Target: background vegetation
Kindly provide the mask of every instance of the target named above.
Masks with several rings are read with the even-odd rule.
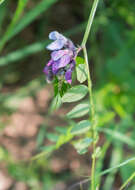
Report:
[[[12,189],[19,190],[23,190],[27,189],[34,190],[40,189],[47,190],[51,190],[78,189],[88,189],[88,181],[82,187],[76,182],[85,180],[90,174],[89,170],[91,162],[90,155],[91,149],[85,154],[80,156],[73,147],[69,144],[62,145],[59,150],[52,151],[54,148],[53,143],[58,140],[59,134],[63,135],[65,132],[63,126],[68,124],[64,115],[72,108],[74,104],[64,105],[58,110],[52,113],[52,104],[53,92],[52,85],[46,83],[44,75],[42,71],[49,58],[48,53],[45,47],[48,43],[48,32],[55,30],[61,32],[72,39],[76,44],[80,44],[82,39],[89,13],[92,4],[92,0],[42,0],[38,1],[34,0],[16,0],[12,1],[6,0],[0,2],[0,66],[0,128],[0,190]],[[135,149],[135,90],[134,86],[135,82],[135,3],[133,0],[100,0],[97,13],[92,28],[91,35],[87,44],[89,59],[89,63],[91,68],[94,92],[94,97],[98,121],[98,129],[100,133],[99,144],[102,148],[102,152],[97,164],[99,172],[111,167],[117,168],[101,178],[101,190],[117,190],[131,175],[135,169],[135,161],[134,157]],[[133,180],[126,189],[135,190],[135,181]],[[122,162],[129,159],[134,159],[121,167],[117,167]],[[39,159],[34,159],[36,154]]]

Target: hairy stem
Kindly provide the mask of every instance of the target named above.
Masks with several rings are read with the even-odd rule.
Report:
[[[90,14],[87,25],[84,36],[82,41],[82,45],[85,61],[87,68],[88,84],[89,94],[90,110],[90,119],[92,123],[92,127],[91,129],[93,141],[92,147],[93,145],[92,165],[91,170],[91,190],[95,190],[95,169],[96,159],[95,155],[96,143],[96,124],[95,113],[95,109],[93,101],[92,87],[92,83],[89,67],[88,57],[86,47],[86,45],[91,28],[95,14],[99,0],[94,0],[91,12],[90,13]]]

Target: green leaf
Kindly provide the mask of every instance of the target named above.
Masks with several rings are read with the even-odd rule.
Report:
[[[42,125],[39,130],[36,141],[37,143],[37,147],[40,147],[42,144],[45,138],[46,130],[46,126],[44,125]]]
[[[65,94],[64,93],[72,86],[70,84],[66,83],[62,80],[58,80],[58,79],[56,76],[54,82],[53,80],[54,94],[55,96],[59,94],[61,97]]]
[[[76,126],[71,129],[71,134],[77,135],[80,134],[87,132],[90,128],[91,126],[90,122],[87,120],[83,120],[81,121],[77,124],[76,125]]]
[[[86,64],[81,64],[76,67],[77,79],[80,83],[83,83],[87,78],[87,69]]]
[[[83,140],[78,141],[73,144],[79,154],[83,154],[87,152],[88,150],[89,145],[90,145],[93,140],[93,139],[86,137],[88,138],[81,139]]]
[[[51,104],[50,110],[49,110],[51,113],[55,110],[59,109],[60,105],[61,107],[62,100],[61,102],[61,97],[58,93],[54,98]]]
[[[79,85],[74,87],[73,87],[68,90],[67,91],[62,98],[62,102],[74,102],[79,100],[83,98],[87,94],[88,90],[87,86],[83,85]]]
[[[67,133],[68,129],[67,127],[55,127],[55,130],[60,133],[65,134]]]
[[[60,84],[60,82],[62,81],[59,81],[59,85],[60,85],[59,90],[60,96],[62,97],[71,86],[70,84],[63,82]]]
[[[104,126],[104,125],[112,120],[113,120],[114,116],[115,118],[115,113],[111,111],[106,112],[108,111],[105,112],[105,113],[99,115],[98,124],[100,126]]]
[[[53,142],[57,142],[57,141],[59,138],[59,136],[55,134],[51,133],[47,133],[46,136],[49,140]]]
[[[60,135],[58,141],[57,139],[56,148],[58,148],[64,144],[70,141],[73,137],[73,136],[70,131],[71,131],[71,127],[69,127],[66,132],[66,134]]]
[[[0,0],[0,6],[4,1],[6,0]]]
[[[58,93],[59,91],[59,82],[57,78],[56,76],[53,82],[54,94],[55,97]]]
[[[89,107],[91,106],[87,103],[82,103],[78,105],[73,108],[67,115],[68,118],[76,118],[81,117],[85,115],[89,112]]]
[[[55,145],[47,145],[49,146],[44,146],[40,148],[42,151],[46,151],[46,153],[49,153],[53,151],[54,149],[55,151]]]
[[[38,159],[44,156],[44,157],[48,154],[49,154],[56,149],[56,146],[54,145],[50,145],[42,147],[39,149],[44,150],[42,152],[32,157],[31,159],[34,160]]]
[[[87,69],[84,59],[80,57],[77,57],[76,60],[76,64],[77,62],[76,66],[77,80],[81,83],[83,83],[87,78]]]
[[[85,62],[84,58],[77,56],[76,59],[76,65],[78,66],[80,64],[85,64]]]

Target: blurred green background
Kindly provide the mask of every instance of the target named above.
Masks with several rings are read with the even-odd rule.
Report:
[[[49,58],[48,51],[44,49],[48,42],[48,35],[50,31],[56,30],[71,38],[75,44],[80,44],[82,39],[88,17],[92,4],[92,0],[25,0],[6,0],[0,3],[0,106],[0,190],[65,190],[83,179],[90,174],[90,153],[80,156],[70,144],[65,144],[58,150],[54,151],[51,155],[43,156],[36,160],[31,161],[31,158],[42,150],[53,141],[56,141],[57,135],[51,135],[55,130],[55,126],[62,127],[67,124],[66,120],[63,116],[73,105],[63,107],[51,114],[49,110],[53,96],[53,89],[51,84],[46,84],[45,77],[42,71]],[[97,163],[99,172],[103,170],[117,165],[124,160],[134,157],[135,149],[135,76],[135,1],[131,0],[100,0],[97,12],[87,45],[90,65],[92,76],[96,108],[100,135],[99,144],[104,152]],[[135,160],[122,167],[101,178],[101,190],[118,190],[121,185],[135,170]],[[129,190],[135,190],[135,181],[133,180],[128,187]],[[83,187],[84,190],[89,188],[87,182]],[[81,189],[80,185],[76,185],[73,189]]]

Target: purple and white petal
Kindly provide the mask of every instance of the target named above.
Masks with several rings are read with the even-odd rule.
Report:
[[[67,54],[63,56],[58,60],[59,62],[59,68],[65,67],[66,65],[70,63],[71,59],[70,55]]]
[[[46,47],[47,49],[52,51],[57,50],[59,50],[63,48],[65,43],[63,40],[57,40],[53,42]]]
[[[76,48],[72,41],[71,40],[67,40],[66,47],[72,51],[75,51],[76,49]]]
[[[69,51],[67,50],[60,50],[58,51],[53,51],[51,54],[51,58],[55,61],[57,61],[59,59]]]
[[[55,61],[52,66],[52,71],[55,76],[59,70],[59,62],[57,61]]]
[[[53,76],[52,67],[53,62],[51,59],[44,68],[43,72],[45,73],[47,82],[51,82],[53,80]]]
[[[72,70],[70,69],[66,71],[65,75],[65,79],[70,85],[72,82]]]
[[[58,32],[56,31],[54,31],[49,34],[49,39],[53,40],[62,39],[66,41],[67,41],[67,38]]]
[[[49,34],[49,39],[54,40],[63,40],[65,44],[67,44],[65,43],[69,40],[67,38],[58,32],[56,31],[54,31]]]
[[[50,67],[52,66],[53,62],[51,59],[46,65],[43,70],[43,72],[47,75]]]
[[[43,71],[47,76],[48,72],[48,67],[46,65],[43,70]]]
[[[63,56],[58,60],[53,62],[52,68],[52,72],[55,74],[57,74],[57,73],[59,70],[60,69],[64,67],[68,64],[69,64],[71,59],[69,55],[67,54]]]
[[[50,62],[47,63],[47,66],[51,66],[53,64],[53,60],[52,59],[48,61]]]
[[[50,32],[49,35],[49,39],[51,40],[55,40],[59,39],[60,34],[56,31],[52,31],[54,32]]]

